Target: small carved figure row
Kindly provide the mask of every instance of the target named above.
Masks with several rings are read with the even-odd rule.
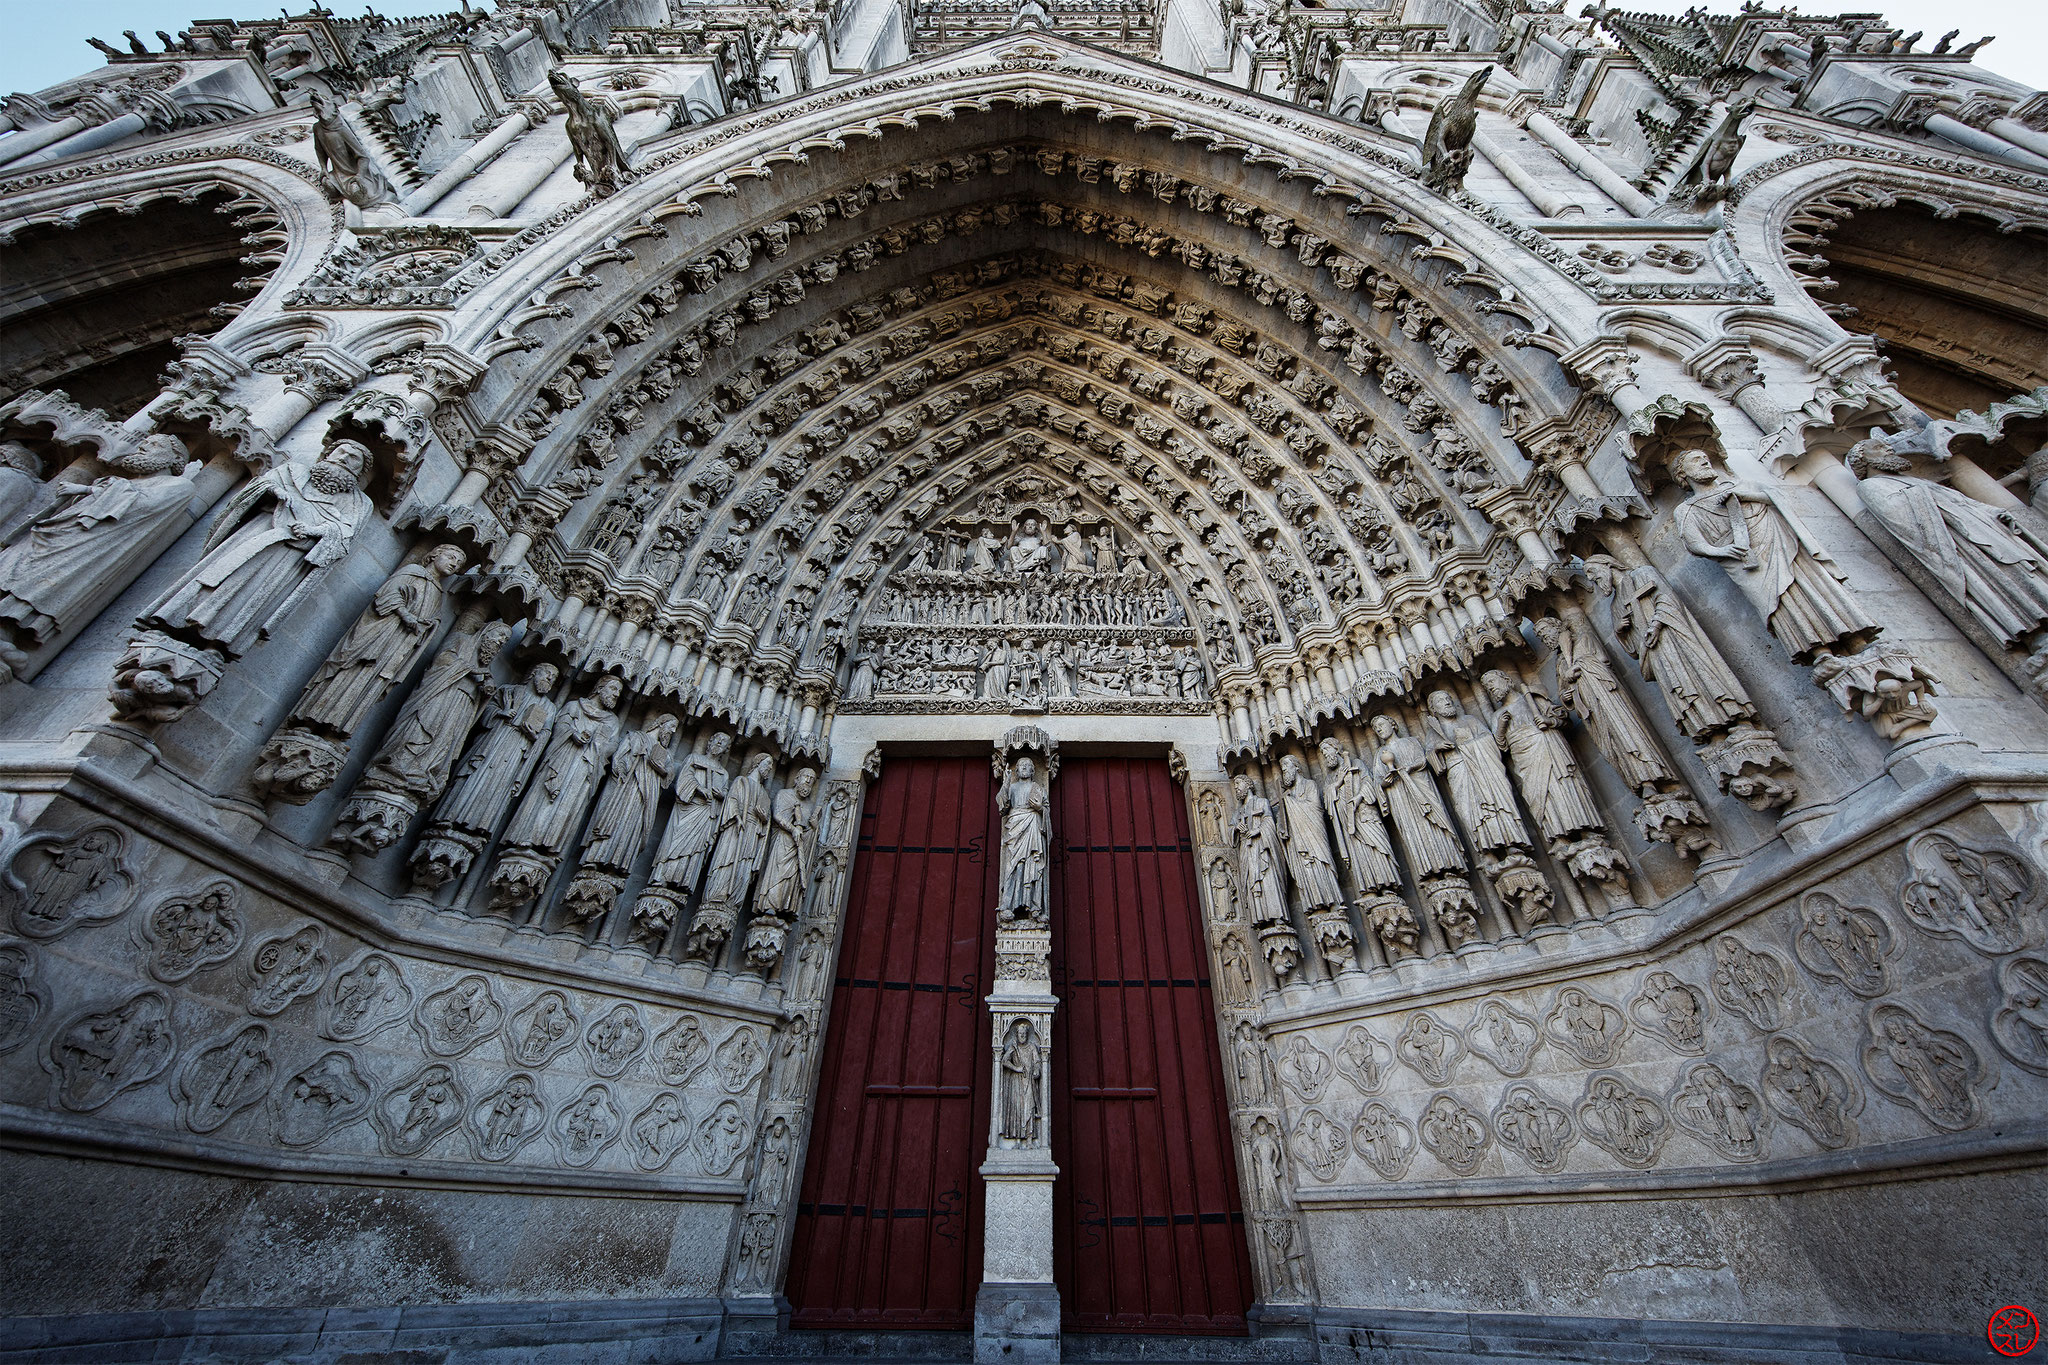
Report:
[[[395,957],[367,949],[329,978],[323,930],[311,924],[263,940],[247,964],[249,1013],[265,1019],[280,1014],[297,999],[319,992],[315,1025],[321,1038],[356,1043],[407,1020],[433,1058],[461,1059],[493,1036],[499,1036],[508,1065],[540,1071],[580,1044],[589,1072],[607,1080],[621,1078],[640,1060],[662,1084],[683,1088],[700,1080],[733,1095],[746,1095],[771,1065],[771,1044],[757,1025],[735,1024],[715,1047],[699,1015],[684,1013],[657,1032],[638,1004],[619,1000],[582,1014],[565,991],[545,987],[518,1009],[508,1010],[489,977],[466,973],[434,992],[417,995]],[[136,1002],[164,999],[153,991],[123,1005],[75,1017],[52,1045],[57,1070],[78,1079],[58,1092],[67,1107],[93,1109],[145,1078],[133,1055],[171,1043],[169,1013]],[[176,913],[147,932],[153,943],[184,945],[173,960],[187,970],[166,971],[161,956],[151,956],[151,971],[159,980],[181,981],[202,967],[226,962],[241,939],[239,923],[206,915],[204,897],[164,903]],[[21,1045],[48,1002],[35,982],[41,972],[32,944],[0,944],[0,1053]],[[799,1013],[783,1031],[774,1089],[801,1087],[812,1033],[808,1016]],[[85,1039],[107,1044],[96,1051]]]
[[[1202,702],[1208,695],[1207,673],[1198,649],[1151,642],[1127,644],[1057,638],[1040,640],[1014,632],[996,632],[991,639],[948,636],[921,638],[893,630],[889,639],[866,638],[855,660],[845,699],[855,705],[886,697],[921,697],[1026,702],[1071,699],[1138,698]]]
[[[1725,1160],[1748,1163],[1767,1159],[1773,1117],[1797,1127],[1825,1151],[1854,1145],[1864,1100],[1860,1084],[1842,1067],[1788,1034],[1771,1037],[1755,1087],[1737,1080],[1713,1060],[1688,1066],[1662,1099],[1640,1090],[1619,1073],[1604,1070],[1590,1075],[1576,1104],[1560,1104],[1530,1080],[1517,1080],[1502,1092],[1489,1117],[1448,1092],[1434,1093],[1412,1124],[1381,1099],[1369,1099],[1348,1126],[1312,1105],[1295,1121],[1289,1147],[1311,1176],[1324,1183],[1336,1181],[1351,1150],[1384,1180],[1404,1179],[1418,1150],[1425,1150],[1458,1176],[1474,1175],[1491,1144],[1515,1153],[1541,1174],[1561,1173],[1574,1144],[1582,1136],[1623,1165],[1641,1169],[1656,1164],[1674,1131],[1687,1133]],[[1874,1006],[1866,1021],[1862,1067],[1875,1089],[1945,1131],[1961,1131],[1982,1121],[1976,1088],[1986,1072],[1976,1050],[1961,1035],[1933,1027],[1903,1005]],[[2048,982],[2048,964],[2037,963],[2033,990]]]
[[[243,1022],[197,1048],[171,1076],[171,1093],[183,1121],[195,1132],[208,1135],[267,1098],[270,1135],[285,1146],[314,1147],[351,1124],[369,1119],[390,1154],[415,1157],[461,1126],[468,1130],[472,1159],[505,1162],[549,1126],[543,1077],[533,1069],[505,1072],[489,1090],[455,1062],[428,1059],[395,1083],[378,1090],[353,1050],[333,1047],[280,1082],[270,1025]],[[716,1095],[698,1098],[702,1119],[694,1123],[683,1093],[663,1089],[635,1116],[628,1135],[617,1091],[602,1081],[587,1083],[557,1106],[551,1129],[562,1160],[570,1166],[587,1166],[624,1133],[634,1163],[649,1172],[664,1169],[682,1148],[693,1144],[705,1175],[726,1176],[749,1143],[750,1127],[742,1101]],[[77,1016],[55,1031],[44,1059],[58,1106],[90,1113],[170,1070],[177,1048],[168,997],[148,989],[116,1005]],[[15,970],[22,960],[0,947],[0,964]]]

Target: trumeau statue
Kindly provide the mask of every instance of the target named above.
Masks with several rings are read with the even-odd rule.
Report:
[[[997,804],[1002,826],[996,922],[1035,925],[1046,923],[1048,912],[1050,796],[1045,784],[1037,781],[1035,762],[1028,757],[1020,757],[998,793]]]
[[[1795,663],[1812,663],[1822,653],[1853,653],[1878,635],[1880,628],[1840,584],[1843,577],[1830,556],[1772,487],[1733,480],[1717,466],[1707,451],[1692,448],[1673,456],[1672,472],[1694,491],[1675,510],[1674,519],[1692,553],[1718,562],[1774,636],[1784,644]]]
[[[61,481],[49,485],[57,500],[0,552],[0,683],[25,665],[27,651],[76,628],[107,594],[116,568],[159,550],[189,523],[189,506],[198,491],[195,478],[202,466],[189,461],[184,446],[174,437],[154,435],[108,463],[112,473],[89,484]]]
[[[533,758],[553,726],[558,707],[551,697],[560,674],[554,664],[544,662],[533,666],[524,683],[498,688],[485,707],[485,729],[456,766],[452,781],[411,861],[415,881],[434,889],[466,872],[519,793]]]
[[[1029,1019],[1015,1019],[1005,1034],[1000,1053],[1000,1104],[999,1141],[1004,1148],[1031,1148],[1043,1145],[1042,1082],[1045,1056],[1035,1028]]]

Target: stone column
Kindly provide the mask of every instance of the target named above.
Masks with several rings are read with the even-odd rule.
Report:
[[[993,1079],[988,1155],[981,1168],[986,1184],[983,1224],[984,1268],[975,1311],[975,1360],[982,1365],[1039,1365],[1060,1360],[1060,1304],[1053,1278],[1053,1198],[1058,1169],[1052,1160],[1049,1137],[1052,1017],[1058,1003],[1051,990],[1046,892],[1050,868],[1050,785],[1058,764],[1057,742],[1035,726],[1019,726],[1004,734],[991,761],[1002,789],[997,803],[1002,822],[995,981],[990,995]]]

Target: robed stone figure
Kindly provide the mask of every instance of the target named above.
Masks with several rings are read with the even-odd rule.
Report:
[[[788,921],[795,919],[806,883],[807,860],[812,824],[808,804],[816,789],[816,771],[805,767],[796,774],[790,786],[777,793],[771,804],[771,834],[755,905],[756,915],[772,915]]]
[[[1554,653],[1560,702],[1581,715],[1595,744],[1624,781],[1638,794],[1649,794],[1673,776],[1643,716],[1616,676],[1585,612],[1567,604],[1561,616],[1541,618],[1535,622],[1535,632]]]
[[[1614,595],[1614,637],[1642,669],[1642,677],[1661,688],[1678,728],[1694,739],[1707,739],[1754,715],[1755,705],[1702,626],[1659,572],[1648,564],[1626,569],[1602,554],[1585,560],[1585,575],[1597,590]]]
[[[282,464],[250,481],[232,497],[209,533],[204,556],[177,585],[142,616],[141,624],[237,658],[314,587],[323,572],[344,558],[372,503],[362,489],[374,458],[368,448],[354,441],[336,441],[311,465]]]
[[[1495,736],[1488,727],[1465,712],[1451,693],[1441,689],[1429,693],[1424,727],[1433,763],[1443,775],[1453,806],[1476,848],[1492,850],[1526,846],[1530,837],[1523,826]]]
[[[2048,624],[2048,548],[2018,519],[1942,484],[1903,475],[1911,463],[1871,441],[1852,449],[1848,463],[1862,477],[1857,490],[1874,517],[1919,560],[1949,596],[2005,647],[2028,647]]]
[[[642,932],[650,934],[664,933],[674,924],[682,903],[695,889],[718,829],[718,817],[732,780],[724,762],[731,746],[731,735],[717,730],[706,740],[704,751],[690,754],[678,765],[674,785],[676,799],[658,845],[649,878],[649,889],[636,901],[632,916]]]
[[[1276,819],[1270,802],[1260,793],[1248,775],[1240,774],[1231,779],[1237,807],[1231,823],[1231,840],[1238,854],[1240,876],[1254,924],[1284,921],[1287,915],[1285,863]]]
[[[1795,663],[1810,664],[1823,653],[1853,653],[1876,637],[1880,629],[1842,585],[1833,561],[1773,488],[1732,480],[1704,450],[1685,450],[1672,459],[1673,470],[1694,492],[1674,510],[1674,520],[1693,554],[1717,561],[1772,634],[1783,643]]]
[[[1362,891],[1379,891],[1399,887],[1401,878],[1390,837],[1382,817],[1382,805],[1378,787],[1358,760],[1347,753],[1335,738],[1324,738],[1318,749],[1330,781],[1324,796],[1337,837],[1336,847]]]
[[[152,437],[108,463],[114,473],[90,483],[57,482],[49,486],[57,502],[34,520],[0,554],[0,632],[11,634],[12,642],[0,637],[0,663],[14,664],[8,649],[27,651],[83,624],[116,589],[126,567],[188,526],[201,463],[190,462],[176,437]]]
[[[1626,570],[1607,556],[1590,556],[1585,562],[1587,575],[1597,591],[1612,594],[1612,618],[1616,639],[1638,663],[1643,677],[1661,688],[1675,722],[1694,741],[1710,738],[1755,715],[1753,702],[1694,616],[1656,569],[1646,563]]]
[[[1489,670],[1480,683],[1496,709],[1493,733],[1520,785],[1523,797],[1548,840],[1568,840],[1585,832],[1605,829],[1566,737],[1561,732],[1564,710],[1546,698],[1540,699],[1502,670]]]
[[[789,786],[776,793],[771,805],[771,834],[745,944],[748,963],[764,974],[782,960],[790,926],[798,916],[806,887],[812,824],[809,802],[816,789],[816,772],[806,767],[797,773]]]
[[[1464,872],[1464,856],[1432,775],[1428,752],[1419,740],[1405,732],[1398,720],[1385,714],[1374,717],[1369,726],[1377,743],[1374,776],[1385,795],[1385,806],[1410,864],[1419,879]]]
[[[1043,1053],[1034,1027],[1029,1020],[1015,1019],[1006,1032],[1000,1054],[999,1098],[1000,1102],[999,1139],[1001,1145],[1010,1149],[1041,1146]]]
[[[511,633],[511,626],[495,621],[474,635],[461,635],[440,652],[410,695],[359,783],[335,830],[334,841],[368,854],[390,847],[420,808],[440,796],[450,779],[461,749],[491,689],[491,668]]]
[[[1045,786],[1037,781],[1034,761],[1027,757],[1018,759],[1012,776],[997,793],[1001,830],[997,923],[1046,923],[1048,912],[1046,877],[1049,851],[1049,794]]]
[[[1299,759],[1288,753],[1280,761],[1281,812],[1285,821],[1281,835],[1286,851],[1289,874],[1300,895],[1304,910],[1314,910],[1342,903],[1343,897],[1330,844],[1323,825],[1323,795]]]
[[[482,733],[457,764],[453,778],[411,860],[415,882],[434,889],[463,874],[511,805],[526,774],[534,750],[550,732],[558,709],[551,696],[560,675],[554,664],[542,662],[534,666],[523,684],[499,688],[495,696],[488,694]]]
[[[621,723],[615,711],[623,691],[621,679],[609,675],[600,680],[589,697],[565,704],[557,715],[540,766],[523,795],[503,838],[504,853],[492,875],[493,902],[501,910],[535,899],[577,831],[615,745]]]
[[[770,829],[770,803],[768,789],[775,767],[771,755],[759,754],[731,783],[719,812],[709,866],[698,910],[689,929],[688,949],[694,955],[710,958],[730,937],[762,859]]]
[[[349,738],[394,682],[409,672],[428,644],[447,594],[442,581],[462,568],[467,558],[460,546],[441,543],[419,562],[402,565],[378,590],[371,603],[322,664],[301,695],[291,717],[293,724]]]
[[[609,759],[609,776],[597,802],[586,836],[581,860],[586,864],[614,870],[629,869],[652,830],[660,793],[671,772],[670,751],[679,725],[676,715],[663,711],[641,729],[624,733]]]

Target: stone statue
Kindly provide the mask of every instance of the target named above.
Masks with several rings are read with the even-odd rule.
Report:
[[[1584,561],[1588,578],[1598,592],[1612,596],[1613,627],[1618,641],[1639,664],[1643,677],[1659,686],[1680,729],[1696,740],[1714,736],[1755,715],[1753,702],[1687,607],[1653,566],[1646,564],[1626,570],[1608,556],[1591,556]]]
[[[1419,929],[1409,905],[1401,895],[1401,873],[1394,856],[1392,839],[1384,822],[1381,790],[1359,760],[1351,756],[1335,738],[1325,738],[1318,748],[1329,782],[1323,795],[1336,836],[1335,848],[1362,894],[1358,908],[1388,948],[1414,953],[1419,942]]]
[[[1036,780],[1036,764],[1028,757],[1018,758],[1013,775],[998,791],[997,803],[1002,822],[997,916],[997,923],[1044,924],[1048,918],[1047,885],[1049,854],[1050,797],[1046,786]]]
[[[1484,724],[1466,713],[1451,692],[1439,688],[1428,695],[1424,732],[1435,770],[1443,775],[1452,806],[1476,849],[1491,851],[1527,846],[1530,838],[1520,819],[1496,738]]]
[[[1428,695],[1424,730],[1434,764],[1444,776],[1451,803],[1501,898],[1518,906],[1531,923],[1548,917],[1553,898],[1529,855],[1530,837],[1522,822],[1494,730],[1465,712],[1451,692],[1439,688]]]
[[[1059,568],[1062,573],[1072,575],[1086,574],[1089,570],[1090,560],[1087,544],[1075,524],[1069,523],[1057,542],[1059,549],[1060,563]]]
[[[1464,875],[1466,864],[1463,851],[1432,776],[1429,751],[1390,714],[1376,715],[1369,724],[1376,743],[1374,777],[1383,794],[1383,802],[1410,869],[1429,900],[1432,911],[1454,946],[1477,935],[1476,904]]]
[[[1857,489],[1872,515],[1921,562],[1947,595],[2003,646],[2034,651],[2033,671],[2039,688],[2048,655],[2048,546],[2014,513],[1993,508],[1950,487],[1924,479],[1904,476],[1911,462],[1874,440],[1860,443],[1849,452],[1848,463],[1861,479]]]
[[[610,911],[639,852],[652,832],[660,793],[671,771],[670,751],[680,722],[673,713],[661,712],[640,729],[623,733],[607,764],[609,776],[598,797],[584,841],[578,873],[564,894],[563,907],[576,922],[591,922]]]
[[[1237,850],[1240,874],[1255,930],[1275,977],[1285,983],[1300,966],[1303,949],[1288,914],[1285,855],[1274,809],[1246,773],[1232,778],[1232,789],[1238,806],[1231,823],[1231,841]]]
[[[1421,147],[1423,180],[1428,187],[1440,193],[1460,189],[1471,160],[1471,143],[1476,131],[1479,96],[1494,68],[1488,64],[1472,73],[1458,92],[1439,100],[1433,110]]]
[[[343,812],[329,841],[365,854],[376,854],[396,842],[420,807],[439,797],[449,780],[455,761],[489,690],[491,668],[510,635],[512,627],[495,621],[473,636],[463,635],[442,650],[409,696]]]
[[[1270,803],[1257,789],[1249,775],[1239,774],[1230,783],[1238,807],[1231,821],[1231,841],[1238,851],[1240,876],[1255,924],[1284,920],[1287,913],[1285,864],[1276,820]]]
[[[442,580],[460,571],[467,558],[460,546],[443,543],[430,550],[421,561],[402,565],[376,593],[371,603],[332,651],[304,690],[290,717],[295,725],[345,738],[352,735],[390,686],[408,673],[425,648],[447,595]]]
[[[628,171],[627,158],[614,130],[612,115],[580,91],[573,77],[558,67],[548,73],[549,85],[564,107],[566,114],[565,131],[576,159],[574,176],[597,197],[608,196],[616,191],[620,178]]]
[[[1562,708],[1544,698],[1540,701],[1523,685],[1504,671],[1496,669],[1482,675],[1481,686],[1495,709],[1493,735],[1518,780],[1524,800],[1548,840],[1565,839],[1605,828],[1591,794],[1579,772],[1576,759],[1560,729],[1564,719]]]
[[[1306,911],[1342,903],[1342,892],[1337,879],[1335,861],[1323,826],[1323,796],[1299,759],[1290,753],[1280,760],[1281,815],[1285,823],[1280,836],[1286,851],[1289,874]]]
[[[137,447],[107,462],[112,473],[89,484],[58,481],[47,486],[57,499],[0,552],[0,685],[10,680],[27,662],[25,653],[84,624],[121,583],[124,566],[139,565],[188,525],[201,463],[187,461],[187,451],[175,437],[161,435],[144,438]]]
[[[1483,673],[1480,685],[1495,709],[1493,731],[1552,855],[1582,881],[1596,884],[1613,900],[1625,901],[1628,893],[1624,860],[1609,842],[1603,820],[1562,728],[1566,717],[1562,707],[1536,694],[1502,669]]]
[[[1337,849],[1362,891],[1381,891],[1398,888],[1402,882],[1390,836],[1381,817],[1382,807],[1377,787],[1358,759],[1351,756],[1335,738],[1324,738],[1318,749],[1331,782],[1325,794],[1332,825],[1337,833]]]
[[[1290,877],[1299,893],[1305,916],[1319,952],[1334,971],[1356,969],[1356,942],[1345,908],[1336,865],[1324,823],[1325,796],[1299,759],[1289,753],[1281,758],[1281,836],[1287,856]]]
[[[1783,643],[1795,663],[1810,664],[1821,654],[1852,654],[1876,637],[1880,629],[1841,584],[1841,576],[1830,557],[1772,487],[1736,481],[1719,469],[1704,449],[1682,451],[1672,460],[1672,472],[1694,491],[1674,511],[1675,522],[1693,554],[1718,562],[1773,635]]]
[[[646,888],[636,900],[632,915],[638,931],[650,936],[665,935],[676,921],[683,903],[694,891],[717,831],[718,816],[732,780],[724,763],[731,746],[731,735],[717,730],[706,741],[703,751],[687,756],[678,767],[674,785],[676,799],[658,845]]]
[[[488,703],[486,728],[457,765],[452,781],[410,862],[414,880],[431,890],[465,873],[511,805],[526,774],[529,757],[553,724],[557,708],[550,696],[560,676],[554,664],[540,662],[529,673],[525,683],[500,689]]]
[[[322,186],[335,196],[364,210],[390,202],[394,196],[389,182],[378,169],[335,103],[316,93],[312,97],[312,107],[316,117],[312,137]]]
[[[774,773],[774,759],[766,753],[757,755],[731,783],[719,811],[705,885],[689,931],[687,947],[690,954],[708,959],[714,956],[731,935],[752,884],[768,839],[770,816],[769,784]]]
[[[1030,1148],[1042,1145],[1042,1080],[1044,1060],[1036,1030],[1030,1021],[1022,1018],[1013,1021],[1005,1035],[1000,1055],[1000,1114],[999,1133],[1000,1145],[1005,1148]]]
[[[333,443],[310,465],[282,464],[251,480],[231,498],[208,534],[204,556],[166,596],[144,614],[140,624],[238,658],[312,590],[322,572],[345,558],[360,524],[372,507],[363,489],[374,459],[368,447],[346,439]]]
[[[557,715],[541,763],[504,834],[501,855],[491,877],[493,908],[502,911],[531,902],[540,894],[579,827],[584,812],[601,779],[621,726],[615,711],[623,692],[623,683],[616,675],[605,675],[588,697],[565,704]]]
[[[808,804],[816,791],[817,777],[815,770],[805,767],[772,799],[770,817],[771,833],[746,943],[748,963],[765,974],[782,959],[790,927],[800,914],[804,892],[807,888],[812,819]]]

